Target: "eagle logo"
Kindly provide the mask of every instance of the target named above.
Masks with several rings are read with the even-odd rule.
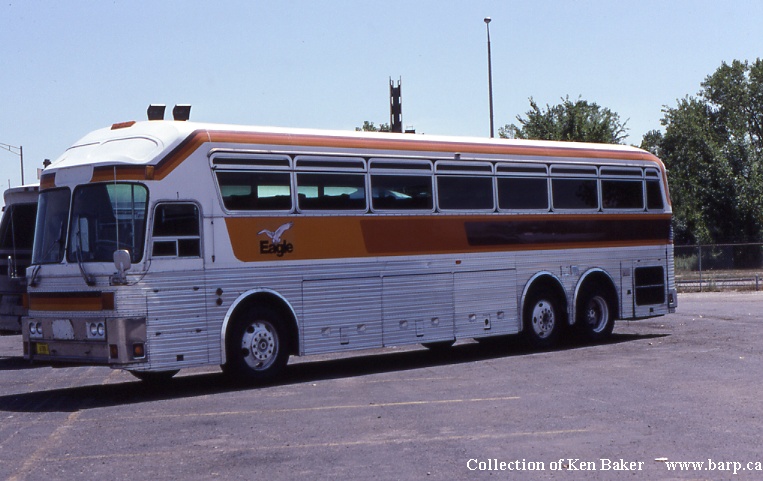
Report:
[[[273,245],[276,245],[280,243],[282,234],[293,226],[293,222],[288,222],[278,227],[275,231],[271,231],[267,229],[264,229],[258,232],[258,235],[266,234],[270,238]]]

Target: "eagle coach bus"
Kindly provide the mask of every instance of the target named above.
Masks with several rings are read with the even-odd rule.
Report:
[[[23,325],[24,356],[31,360],[102,365],[129,370],[141,379],[164,379],[187,367],[218,365],[235,378],[258,381],[274,379],[292,356],[414,344],[445,349],[457,340],[519,334],[535,348],[549,348],[562,336],[573,333],[589,340],[601,340],[612,332],[614,319],[640,319],[673,312],[676,306],[670,202],[663,163],[648,152],[626,146],[247,127],[157,120],[116,124],[85,136],[42,173],[32,264],[27,273],[29,314]]]

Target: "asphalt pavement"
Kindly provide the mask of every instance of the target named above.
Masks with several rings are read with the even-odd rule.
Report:
[[[98,479],[123,480],[296,479],[559,479],[763,479],[761,436],[763,429],[763,293],[723,293],[681,294],[678,312],[661,318],[617,323],[611,341],[593,346],[568,343],[550,352],[529,352],[512,339],[497,343],[462,342],[442,354],[417,347],[357,352],[353,355],[292,358],[283,379],[270,386],[250,387],[229,383],[216,367],[181,372],[172,382],[158,386],[144,384],[125,372],[99,367],[55,368],[31,365],[21,359],[21,336],[0,337],[0,480]]]

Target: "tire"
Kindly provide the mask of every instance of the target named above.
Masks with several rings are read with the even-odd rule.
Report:
[[[256,307],[249,309],[245,314],[237,318],[230,330],[227,342],[227,363],[222,369],[236,381],[255,382],[273,381],[283,371],[288,361],[289,353],[286,330],[280,317],[276,312],[268,308]]]
[[[147,384],[158,385],[168,382],[180,371],[178,370],[171,370],[167,371],[129,371],[133,376]]]
[[[576,311],[576,329],[581,338],[586,342],[599,342],[604,340],[610,336],[613,330],[616,310],[613,303],[610,301],[611,296],[604,294],[597,289],[587,289],[580,294]]]
[[[523,313],[523,336],[526,343],[533,349],[550,349],[556,345],[563,329],[564,319],[562,304],[558,299],[558,297],[546,292],[536,292],[526,298]]]

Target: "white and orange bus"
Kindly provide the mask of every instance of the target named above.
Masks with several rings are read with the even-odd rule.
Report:
[[[670,203],[663,163],[648,152],[625,146],[249,127],[160,120],[122,123],[86,135],[43,172],[32,264],[27,273],[29,314],[23,329],[24,356],[29,359],[107,365],[128,370],[140,378],[163,379],[184,368],[216,364],[239,379],[272,380],[285,366],[290,356],[416,344],[443,348],[457,341],[520,333],[530,345],[546,349],[571,332],[593,341],[610,335],[615,319],[635,319],[663,315],[676,309]]]

